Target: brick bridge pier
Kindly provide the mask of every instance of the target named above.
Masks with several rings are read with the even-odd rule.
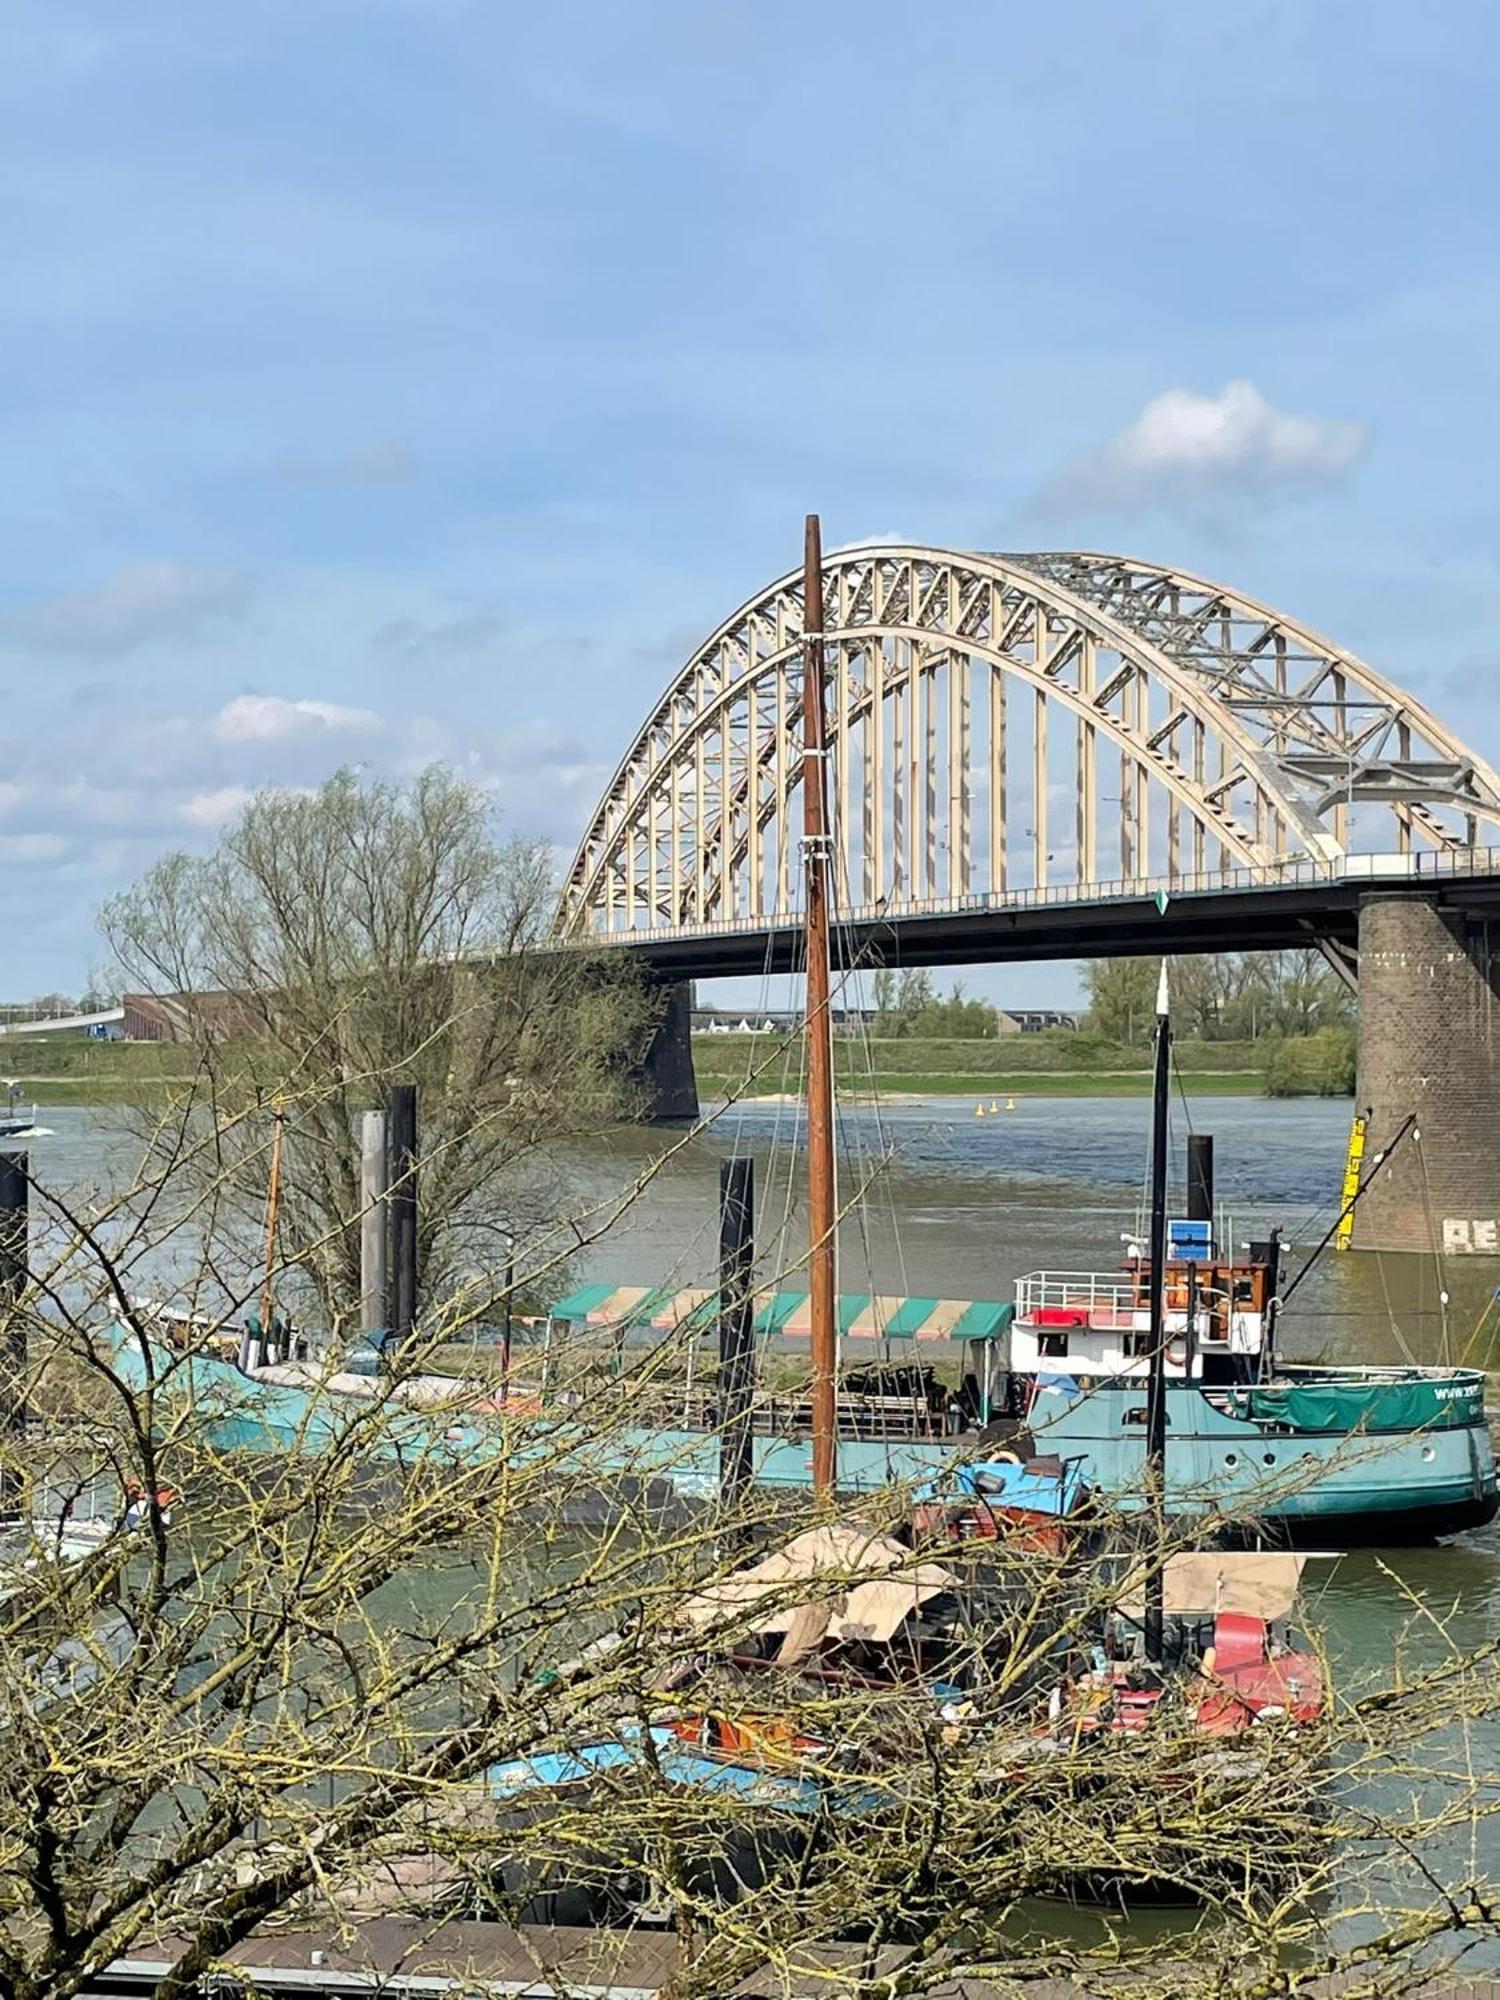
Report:
[[[1466,1254],[1500,1254],[1500,914],[1450,906],[1425,896],[1377,893],[1362,900],[1359,916],[1359,1027],[1357,1105],[1371,1117],[1366,1154],[1388,1143],[1409,1114],[1415,1114],[1419,1139],[1406,1138],[1363,1197],[1354,1224],[1354,1247]]]

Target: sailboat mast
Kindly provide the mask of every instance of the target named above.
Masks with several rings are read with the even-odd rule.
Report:
[[[1144,1630],[1146,1656],[1150,1662],[1161,1663],[1163,1653],[1166,1496],[1165,1490],[1167,1414],[1165,1360],[1167,1341],[1164,1310],[1167,1251],[1168,1124],[1171,1038],[1167,973],[1163,962],[1158,989],[1153,1092],[1149,1256],[1149,1330],[1150,1352],[1147,1404],[1146,1481],[1152,1528],[1156,1542],[1147,1579]]]
[[[264,1340],[269,1341],[274,1310],[274,1283],[276,1264],[285,1115],[283,1106],[278,1098],[273,1111],[274,1124],[266,1207],[265,1263],[260,1305],[261,1334]]]
[[[805,1015],[810,1242],[811,1393],[814,1492],[831,1496],[836,1485],[835,1205],[829,925],[829,837],[826,776],[826,733],[824,703],[824,628],[820,521],[810,514],[805,525],[802,791],[804,824]]]

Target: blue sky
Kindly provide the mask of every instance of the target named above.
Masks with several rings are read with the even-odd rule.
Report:
[[[699,637],[797,557],[802,513],[819,508],[830,544],[889,534],[958,547],[1117,546],[1225,577],[1323,628],[1423,694],[1492,758],[1500,754],[1500,270],[1496,249],[1497,27],[1479,4],[1083,4],[1024,8],[965,1],[500,6],[486,0],[263,0],[248,10],[154,0],[11,0],[0,42],[2,460],[0,464],[0,877],[9,946],[4,998],[83,982],[99,900],[171,846],[204,842],[257,784],[310,784],[345,760],[391,771],[440,755],[493,785],[511,827],[569,847],[637,723]],[[1029,1002],[1068,997],[1072,972],[1039,966],[974,982]]]

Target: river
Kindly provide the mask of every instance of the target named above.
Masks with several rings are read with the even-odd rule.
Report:
[[[847,1108],[841,1115],[842,1200],[864,1180],[868,1191],[843,1228],[841,1288],[1005,1299],[1019,1274],[1037,1268],[1109,1268],[1136,1222],[1143,1189],[1148,1113],[1143,1100],[1022,1097],[977,1117],[975,1100],[939,1099]],[[804,1236],[800,1205],[797,1109],[781,1103],[748,1103],[683,1144],[616,1225],[576,1257],[571,1274],[581,1281],[690,1285],[711,1278],[716,1255],[718,1163],[734,1151],[757,1160],[759,1237],[771,1269],[794,1263]],[[1432,1549],[1357,1553],[1309,1566],[1307,1600],[1342,1694],[1351,1695],[1400,1661],[1408,1673],[1438,1662],[1447,1646],[1478,1647],[1500,1629],[1500,1524]],[[1491,1313],[1500,1266],[1490,1261],[1351,1253],[1320,1258],[1289,1308],[1283,1329],[1287,1352],[1303,1358],[1383,1361],[1457,1359],[1500,1366],[1500,1314]],[[1180,1173],[1186,1123],[1216,1136],[1218,1191],[1238,1244],[1282,1227],[1296,1274],[1336,1215],[1349,1115],[1347,1102],[1196,1097],[1175,1107],[1174,1157]],[[66,1107],[44,1113],[53,1134],[32,1143],[33,1173],[55,1187],[118,1184],[134,1153],[122,1113]],[[630,1186],[672,1135],[630,1129],[559,1159],[558,1186],[579,1213]],[[1427,1769],[1500,1770],[1500,1724],[1493,1717],[1433,1748]],[[1454,1842],[1441,1863],[1450,1874],[1472,1866],[1467,1837]]]

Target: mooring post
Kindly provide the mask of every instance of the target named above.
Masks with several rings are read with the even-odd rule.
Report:
[[[1190,1133],[1187,1142],[1187,1219],[1212,1222],[1214,1215],[1214,1138],[1210,1133]]]
[[[380,1109],[364,1112],[361,1124],[361,1330],[368,1334],[383,1331],[389,1326],[388,1303],[387,1219],[386,1197],[390,1181],[387,1150],[387,1114]]]
[[[387,1141],[389,1160],[389,1218],[388,1283],[392,1345],[397,1353],[412,1340],[418,1309],[418,1177],[417,1086],[401,1083],[391,1088],[387,1118]]]
[[[504,1309],[502,1326],[500,1400],[502,1404],[508,1403],[513,1341],[515,1272],[515,1243],[511,1238],[507,1243],[507,1249],[504,1273]]]
[[[720,1250],[719,1351],[720,1507],[731,1516],[738,1512],[753,1474],[752,1414],[754,1382],[753,1318],[754,1188],[753,1160],[737,1157],[720,1163]]]
[[[0,1444],[0,1519],[15,1520],[24,1508],[23,1456],[28,1413],[25,1390],[28,1350],[25,1318],[20,1308],[29,1273],[29,1185],[26,1154],[16,1152],[0,1153],[0,1395],[3,1399],[3,1440]]]

